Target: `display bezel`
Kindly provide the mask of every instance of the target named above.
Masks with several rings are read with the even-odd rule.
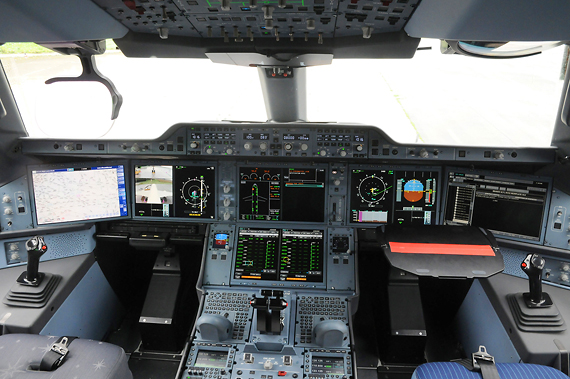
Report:
[[[394,171],[394,182],[397,177],[397,172],[407,171],[426,172],[437,172],[438,178],[436,185],[435,204],[433,210],[432,225],[439,225],[441,213],[441,200],[443,197],[441,193],[443,186],[442,182],[445,180],[442,176],[442,166],[425,166],[403,165],[378,165],[356,164],[348,165],[348,181],[347,204],[345,217],[348,225],[354,226],[365,227],[368,225],[375,227],[383,225],[392,225],[395,221],[395,194],[392,200],[391,214],[388,215],[388,222],[384,223],[374,222],[352,222],[352,210],[351,203],[354,187],[353,170],[390,171]]]
[[[205,221],[216,222],[219,218],[219,196],[220,192],[219,173],[219,164],[215,161],[191,161],[155,160],[149,161],[141,160],[139,161],[131,161],[131,172],[130,174],[132,178],[130,189],[132,194],[131,209],[133,219],[140,220],[156,221],[159,220],[166,221],[170,220],[178,222],[207,222]],[[135,174],[137,166],[153,166],[182,166],[205,167],[214,167],[214,182],[212,187],[215,192],[213,197],[214,205],[213,218],[207,217],[176,217],[173,215],[168,217],[146,216],[137,215],[136,208],[136,185]],[[174,174],[173,176],[172,192],[173,190],[173,197],[176,190],[174,182]]]
[[[444,225],[445,221],[447,205],[449,198],[449,176],[451,172],[461,172],[478,175],[488,175],[501,176],[507,179],[517,180],[524,180],[543,181],[548,184],[544,205],[539,237],[537,241],[527,238],[523,238],[509,235],[505,232],[497,231],[489,229],[493,234],[497,238],[522,242],[532,244],[543,245],[548,224],[548,217],[552,194],[553,182],[552,178],[518,173],[507,172],[499,170],[489,170],[471,169],[462,167],[448,166],[445,170],[445,181],[443,201],[441,203],[440,224]]]
[[[131,175],[128,160],[112,160],[114,161],[78,162],[53,164],[39,165],[32,165],[27,167],[28,187],[30,195],[30,203],[32,215],[32,220],[34,228],[57,226],[66,225],[81,224],[132,218],[130,190],[130,179]],[[36,203],[33,172],[38,171],[66,169],[80,169],[96,167],[107,167],[109,166],[123,166],[125,186],[126,206],[126,215],[110,217],[103,217],[84,220],[65,221],[61,222],[44,224],[39,224]]]
[[[327,215],[329,188],[328,184],[329,180],[328,165],[324,164],[311,164],[299,162],[298,164],[293,162],[289,163],[275,162],[259,162],[255,164],[242,162],[238,162],[237,167],[236,188],[237,186],[236,209],[236,220],[249,223],[260,223],[266,225],[282,225],[300,224],[323,223],[327,222],[326,213]],[[241,179],[240,174],[243,169],[250,169],[253,168],[278,169],[300,168],[313,169],[319,169],[324,171],[323,190],[323,210],[321,215],[322,217],[320,221],[295,221],[273,220],[258,220],[242,219],[240,211],[241,191],[240,187],[241,183]],[[280,210],[282,211],[283,207],[282,203]],[[280,195],[283,196],[283,191]]]

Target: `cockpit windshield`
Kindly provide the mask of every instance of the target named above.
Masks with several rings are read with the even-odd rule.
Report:
[[[351,60],[334,60],[331,65],[307,68],[308,122],[354,122],[380,127],[397,141],[408,143],[534,147],[549,146],[562,87],[567,51],[564,45],[529,57],[513,59],[482,59],[458,55],[440,54],[440,41],[423,39],[413,59]],[[124,100],[118,118],[111,120],[111,100],[107,89],[99,83],[57,83],[46,85],[45,81],[53,77],[78,76],[82,70],[77,57],[61,55],[32,44],[6,44],[0,48],[0,61],[5,69],[29,137],[123,139],[156,138],[176,123],[208,120],[263,121],[267,119],[257,70],[253,68],[215,64],[205,59],[126,58],[112,41],[108,41],[107,53],[96,57],[98,69],[114,83]]]

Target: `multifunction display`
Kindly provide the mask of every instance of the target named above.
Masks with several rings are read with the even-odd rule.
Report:
[[[257,229],[242,228],[239,230],[235,260],[235,268],[234,279],[243,279],[281,281],[323,282],[323,230]]]
[[[321,374],[341,374],[341,375],[345,373],[344,366],[344,358],[340,357],[320,356],[314,356],[313,354],[311,361],[311,369],[312,373]]]
[[[203,350],[199,350],[193,367],[205,367],[222,368],[226,367],[228,356],[228,351],[217,351]]]
[[[143,166],[135,166],[135,216],[160,217],[197,218],[207,218],[211,219],[215,217],[215,167],[211,166],[159,165],[147,165]]]
[[[351,223],[390,223],[410,225],[430,225],[436,223],[436,200],[439,172],[435,171],[409,170],[385,170],[351,169],[351,195],[350,199]]]
[[[314,222],[324,222],[325,196],[325,180],[326,174],[324,168],[263,168],[241,167],[239,173],[240,177],[239,194],[239,219],[246,220],[286,221]]]
[[[123,165],[115,165],[111,166],[63,167],[40,169],[31,171],[32,184],[33,188],[36,214],[38,225],[116,218],[128,215],[127,200],[125,181],[125,170]]]
[[[459,169],[451,169],[448,174],[448,180],[447,197],[444,223],[448,225],[472,225],[486,228],[498,235],[526,240],[537,241],[541,240],[545,215],[545,211],[550,191],[550,179],[542,178],[538,179],[512,174],[481,172],[471,172]]]

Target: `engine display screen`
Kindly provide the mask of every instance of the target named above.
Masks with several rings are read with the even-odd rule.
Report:
[[[215,166],[155,165],[145,165],[143,166],[135,166],[135,216],[148,217],[206,218],[211,219],[215,218]]]
[[[436,223],[436,215],[437,209],[436,205],[439,171],[409,170],[379,170],[352,169],[350,181],[351,187],[350,208],[351,212],[350,217],[352,223],[365,223],[419,225],[431,225]]]
[[[311,369],[312,373],[321,374],[345,374],[344,365],[344,359],[341,357],[315,356],[313,354],[311,361]]]
[[[262,168],[240,167],[239,200],[239,218],[243,220],[318,222],[324,222],[325,198],[325,180],[326,174],[324,168]]]
[[[234,279],[246,279],[280,281],[323,282],[324,263],[323,230],[258,229],[242,228],[239,230],[235,261]]]
[[[472,225],[489,229],[495,234],[508,237],[539,242],[542,238],[545,214],[551,182],[549,178],[524,177],[516,174],[507,174],[478,171],[467,171],[459,169],[451,169],[448,174],[447,198],[445,212],[445,225]]]
[[[62,167],[49,167],[31,170],[31,175],[37,224],[39,225],[107,219],[128,216],[128,212],[124,165],[111,165],[109,166]]]
[[[228,353],[229,352],[225,351],[200,350],[199,349],[194,366],[197,367],[205,367],[222,368],[226,367],[228,357]]]

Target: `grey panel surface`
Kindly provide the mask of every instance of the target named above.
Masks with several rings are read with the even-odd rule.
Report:
[[[34,42],[38,43],[45,42],[91,40],[122,37],[127,33],[128,29],[98,7],[91,0],[58,0],[57,11],[47,9],[54,5],[41,0],[21,0],[17,1],[4,0],[0,2],[0,23],[3,27],[0,33],[0,42]]]
[[[522,332],[518,330],[508,304],[507,295],[511,293],[528,292],[528,281],[523,279],[518,278],[503,274],[499,274],[484,280],[479,280],[482,286],[517,351],[523,362],[547,365],[555,367],[559,351],[554,342],[555,339],[561,341],[564,346],[570,346],[570,330],[556,333],[540,333]],[[570,320],[570,304],[567,300],[569,291],[552,286],[543,287],[543,291],[547,292],[557,306],[564,320]]]
[[[455,323],[456,329],[459,339],[468,355],[479,350],[479,345],[484,345],[489,353],[494,356],[497,362],[506,363],[518,363],[520,358],[507,333],[480,284],[479,280],[475,280],[472,285],[459,310],[456,316]]]
[[[459,40],[492,41],[550,41],[569,40],[570,34],[566,26],[566,16],[570,11],[570,3],[565,1],[551,0],[542,1],[538,4],[530,0],[505,0],[497,2],[473,0],[456,1],[452,0],[423,0],[418,7],[404,29],[411,37]]]
[[[27,333],[38,334],[44,327],[53,315],[60,307],[71,292],[81,280],[88,271],[94,262],[94,258],[93,254],[89,254],[46,262],[40,264],[40,272],[48,272],[62,276],[61,280],[47,305],[43,309],[15,308],[0,304],[0,327],[2,327],[2,334],[13,333]],[[8,292],[24,269],[23,267],[13,267],[0,270],[0,295],[3,296]]]
[[[123,311],[119,301],[97,263],[95,263],[89,270],[39,334],[45,335],[60,336],[64,335],[75,336],[86,339],[103,340],[107,334],[116,324]]]

